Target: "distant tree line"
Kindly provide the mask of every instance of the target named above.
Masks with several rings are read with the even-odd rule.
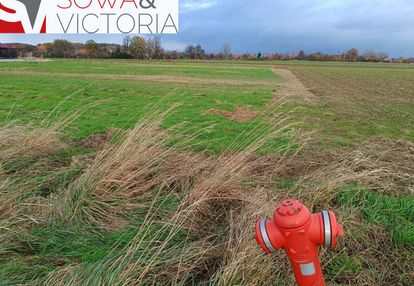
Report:
[[[38,44],[35,56],[50,58],[105,58],[128,59],[215,59],[233,59],[230,44],[225,43],[222,50],[218,53],[207,53],[200,44],[187,46],[184,51],[166,50],[162,47],[161,38],[157,37],[147,39],[137,36],[132,37],[126,36],[121,45],[117,44],[100,44],[90,39],[85,43],[72,43],[66,40],[56,40],[52,43]]]
[[[389,58],[388,53],[382,52],[376,52],[372,50],[366,50],[362,55],[357,49],[353,48],[348,50],[342,54],[338,54],[334,55],[324,54],[320,52],[308,54],[306,54],[303,50],[298,53],[294,58],[296,60],[319,61],[338,61],[361,62],[381,62],[393,60]]]
[[[390,58],[387,53],[370,50],[361,53],[355,48],[350,49],[343,53],[333,54],[327,54],[319,52],[313,53],[306,53],[303,50],[296,54],[280,53],[272,53],[262,54],[261,52],[255,53],[233,54],[230,43],[224,43],[221,50],[215,53],[206,52],[200,44],[192,45],[187,46],[184,51],[170,50],[165,50],[162,46],[161,39],[157,37],[147,39],[137,36],[131,37],[127,36],[123,39],[122,44],[115,44],[97,43],[93,40],[89,40],[85,43],[73,43],[66,40],[56,40],[51,43],[40,44],[36,46],[21,44],[0,44],[0,57],[12,58],[15,57],[26,57],[63,58],[99,58],[103,59],[107,58],[122,59],[153,59],[157,60],[165,59],[169,60],[174,59],[220,60],[271,60],[290,61],[294,60],[301,61],[333,61],[364,62],[405,62],[414,63],[414,58]]]
[[[383,52],[376,52],[372,50],[367,50],[361,54],[357,48],[352,48],[341,54],[327,54],[320,52],[306,54],[302,49],[298,54],[280,53],[271,53],[264,55],[259,52],[258,54],[241,54],[243,55],[232,57],[236,59],[251,60],[268,60],[291,61],[325,61],[348,62],[385,62],[408,63],[414,63],[414,58],[405,58],[401,57],[395,58],[390,58],[387,53]]]

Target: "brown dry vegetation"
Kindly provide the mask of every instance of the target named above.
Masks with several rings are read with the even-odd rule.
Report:
[[[2,219],[2,229],[14,229],[1,236],[3,258],[19,245],[29,229],[35,226],[60,225],[66,226],[87,224],[106,231],[122,229],[131,224],[128,214],[139,212],[146,218],[134,238],[119,252],[107,254],[98,264],[76,264],[56,260],[55,270],[49,273],[46,280],[34,280],[29,284],[66,285],[111,285],[182,284],[209,282],[218,285],[293,285],[292,274],[286,258],[281,252],[274,256],[264,256],[253,239],[255,220],[270,216],[277,201],[290,197],[298,197],[313,209],[330,208],[338,213],[339,220],[345,224],[345,235],[340,243],[338,253],[361,257],[362,271],[337,277],[326,277],[333,283],[345,282],[355,285],[401,285],[401,274],[412,271],[412,253],[401,253],[405,249],[392,247],[387,232],[377,225],[367,226],[367,232],[360,232],[363,221],[358,208],[346,209],[335,203],[335,198],[345,183],[359,183],[379,191],[395,190],[394,186],[413,186],[414,154],[412,144],[403,141],[395,143],[385,140],[368,142],[353,152],[336,155],[332,162],[324,161],[295,173],[301,177],[292,188],[275,187],[273,178],[297,162],[304,162],[300,156],[276,158],[256,156],[256,151],[268,138],[263,138],[242,152],[211,157],[186,151],[182,144],[168,147],[171,137],[159,129],[163,114],[143,120],[126,133],[122,143],[106,145],[92,157],[87,156],[82,159],[85,167],[79,177],[69,185],[45,197],[30,192],[33,182],[27,184],[27,188],[13,188],[11,176],[2,173],[0,212]],[[12,128],[2,130],[12,142],[19,142],[20,138],[25,138],[25,150],[30,150],[31,155],[45,155],[63,146],[55,134],[34,129],[27,133]],[[166,213],[154,203],[163,194],[177,194],[181,202],[174,212]],[[184,244],[173,245],[174,238],[184,229],[188,233]],[[336,254],[322,251],[322,262],[326,267]],[[38,132],[50,135],[41,143],[49,149],[39,148]],[[0,158],[6,158],[10,152],[4,143],[0,150]],[[375,267],[379,276],[375,278],[367,267]],[[25,153],[13,153],[14,158],[30,155]],[[155,234],[148,231],[155,228]]]
[[[47,154],[59,149],[63,147],[63,143],[57,139],[57,130],[48,128],[38,129],[32,128],[28,126],[7,126],[0,128],[0,136],[1,140],[0,145],[1,152],[0,156],[0,160],[8,160],[17,157]]]
[[[234,121],[249,121],[256,118],[259,114],[255,112],[253,107],[249,106],[236,106],[234,110],[235,111],[222,110],[210,109],[205,111],[204,114],[208,114],[221,115],[226,117]]]

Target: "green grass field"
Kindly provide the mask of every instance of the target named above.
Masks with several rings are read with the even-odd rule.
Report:
[[[180,61],[166,62],[93,60],[53,60],[34,62],[0,62],[0,237],[0,285],[294,285],[288,262],[283,256],[264,257],[252,237],[255,221],[260,217],[270,217],[277,201],[296,196],[316,211],[326,208],[334,210],[346,229],[336,252],[324,252],[321,259],[327,281],[335,285],[410,285],[414,279],[414,203],[413,199],[414,169],[414,67],[410,65],[286,62],[202,62]],[[277,69],[289,70],[303,86],[279,73]]]
[[[253,122],[240,122],[228,121],[225,117],[202,114],[209,109],[232,110],[237,106],[252,106],[260,111],[271,98],[281,78],[265,68],[227,67],[221,64],[204,67],[196,64],[175,64],[127,62],[69,61],[52,61],[54,62],[16,63],[2,64],[1,79],[1,100],[0,120],[18,120],[25,123],[30,122],[35,124],[42,121],[62,102],[54,116],[92,104],[97,104],[71,125],[75,129],[71,134],[72,138],[82,138],[89,135],[103,133],[109,128],[129,128],[150,109],[151,105],[158,104],[160,109],[166,109],[174,104],[178,104],[177,108],[165,121],[166,128],[181,123],[188,123],[187,127],[197,130],[215,125],[210,130],[200,136],[203,146],[214,151],[228,147],[243,130],[257,128],[266,128],[267,122],[260,120]],[[147,77],[164,75],[169,82],[157,82],[157,79]],[[147,78],[122,78],[117,76],[142,75]],[[97,77],[88,78],[87,75],[105,75],[110,77],[101,78]],[[213,80],[224,80],[224,83],[217,84]],[[229,85],[225,80],[237,80]],[[205,82],[197,82],[197,79],[208,80]],[[182,76],[188,77],[183,83]],[[248,79],[248,85],[242,82]]]

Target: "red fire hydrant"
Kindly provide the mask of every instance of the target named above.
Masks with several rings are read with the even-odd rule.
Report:
[[[325,284],[318,256],[318,246],[322,245],[329,248],[334,249],[337,243],[338,237],[343,235],[343,228],[341,224],[337,223],[336,218],[334,213],[330,211],[325,211],[315,214],[311,214],[308,208],[297,200],[289,199],[278,204],[274,213],[273,220],[261,220],[256,223],[256,241],[267,254],[274,252],[279,249],[283,248],[290,261],[293,268],[296,279],[299,286],[323,286]]]

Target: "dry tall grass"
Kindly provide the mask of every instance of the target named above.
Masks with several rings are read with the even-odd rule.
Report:
[[[49,219],[49,209],[50,203],[49,199],[36,193],[35,190],[41,189],[47,180],[59,175],[62,171],[54,168],[53,173],[45,178],[39,178],[43,170],[52,168],[44,159],[51,154],[63,149],[68,146],[60,139],[68,125],[94,104],[62,115],[57,115],[55,109],[42,121],[38,127],[34,127],[29,124],[21,124],[17,122],[6,122],[0,128],[0,246],[0,253],[9,253],[9,249],[16,249],[17,237],[23,237],[31,227],[48,224]],[[54,116],[53,120],[48,120],[50,116]],[[29,167],[24,167],[26,163]],[[22,163],[23,167],[18,165]]]
[[[67,187],[63,186],[52,195],[46,197],[36,196],[22,198],[21,194],[33,187],[32,181],[18,191],[22,187],[3,173],[0,185],[0,228],[8,234],[0,236],[0,255],[8,255],[8,249],[15,247],[13,240],[32,225],[15,223],[20,220],[38,225],[68,227],[92,226],[97,230],[110,231],[121,229],[132,225],[130,214],[139,214],[143,222],[137,227],[135,237],[120,251],[112,251],[96,263],[65,263],[56,267],[47,277],[32,281],[27,285],[187,285],[198,284],[221,285],[293,285],[292,273],[286,258],[282,253],[265,257],[253,239],[255,222],[258,218],[271,216],[276,202],[289,197],[297,197],[314,209],[328,208],[337,212],[340,221],[344,223],[346,232],[340,243],[338,252],[362,256],[362,260],[378,267],[384,266],[387,271],[380,271],[381,278],[375,277],[366,269],[341,281],[357,285],[377,285],[380,280],[398,285],[399,269],[393,270],[398,263],[408,264],[410,256],[400,254],[392,247],[385,231],[373,224],[366,233],[361,231],[363,220],[358,209],[344,209],[334,201],[344,183],[358,183],[386,191],[402,182],[410,188],[414,174],[406,164],[412,163],[412,146],[408,143],[396,143],[387,149],[382,143],[372,143],[350,153],[339,155],[337,159],[302,176],[292,188],[275,188],[273,178],[286,162],[295,162],[292,156],[268,160],[269,157],[258,156],[257,151],[270,139],[284,130],[283,119],[274,125],[274,129],[249,146],[241,144],[242,150],[213,157],[191,152],[185,147],[191,138],[184,139],[180,144],[174,144],[174,130],[161,131],[160,126],[167,112],[145,117],[133,128],[95,154],[81,175]],[[13,151],[12,144],[3,145],[2,161],[14,157],[48,153],[63,146],[56,137],[57,131],[43,132],[34,129],[28,134],[35,134],[32,145],[25,143],[24,152]],[[174,194],[181,200],[175,212],[166,212],[161,202],[166,194]],[[3,129],[9,140],[17,145],[29,135]],[[322,251],[322,263],[327,266],[335,254]],[[388,154],[404,156],[405,163],[388,160]],[[326,277],[331,283],[339,282],[337,277]],[[18,224],[16,231],[9,231]]]
[[[13,126],[9,124],[0,128],[0,160],[2,161],[18,157],[47,154],[57,150],[63,147],[63,143],[58,139],[58,130],[49,128],[32,128],[29,126]]]
[[[57,136],[56,130],[31,128],[27,126],[5,126],[0,129],[0,246],[0,255],[8,256],[16,246],[16,237],[21,237],[34,225],[47,222],[47,199],[40,197],[31,195],[32,191],[42,183],[34,178],[24,178],[24,174],[20,174],[23,179],[19,178],[18,170],[12,172],[17,172],[14,176],[10,176],[4,164],[8,161],[18,160],[22,158],[28,158],[32,156],[39,156],[49,154],[63,147],[64,145]],[[37,170],[31,170],[34,174]]]
[[[133,129],[126,132],[120,144],[112,144],[100,151],[84,173],[72,184],[53,199],[51,217],[54,223],[62,225],[72,224],[77,225],[87,223],[106,230],[121,228],[128,223],[128,213],[144,210],[145,219],[136,236],[119,256],[110,256],[94,269],[69,266],[52,273],[47,283],[74,285],[88,281],[99,284],[137,285],[151,281],[167,284],[171,283],[184,284],[200,273],[213,273],[216,263],[221,257],[230,214],[251,201],[252,197],[245,185],[246,180],[254,180],[260,157],[254,155],[268,140],[281,133],[285,126],[275,124],[273,130],[246,148],[244,143],[240,144],[242,151],[211,157],[190,152],[183,146],[193,138],[188,138],[172,147],[168,147],[174,139],[173,130],[163,131],[159,128],[166,114],[150,115],[141,121]],[[172,216],[163,216],[157,205],[148,202],[157,200],[161,192],[175,193],[180,194],[181,204]],[[174,246],[172,242],[183,229],[190,234],[180,243]],[[155,233],[148,232],[157,227]]]

